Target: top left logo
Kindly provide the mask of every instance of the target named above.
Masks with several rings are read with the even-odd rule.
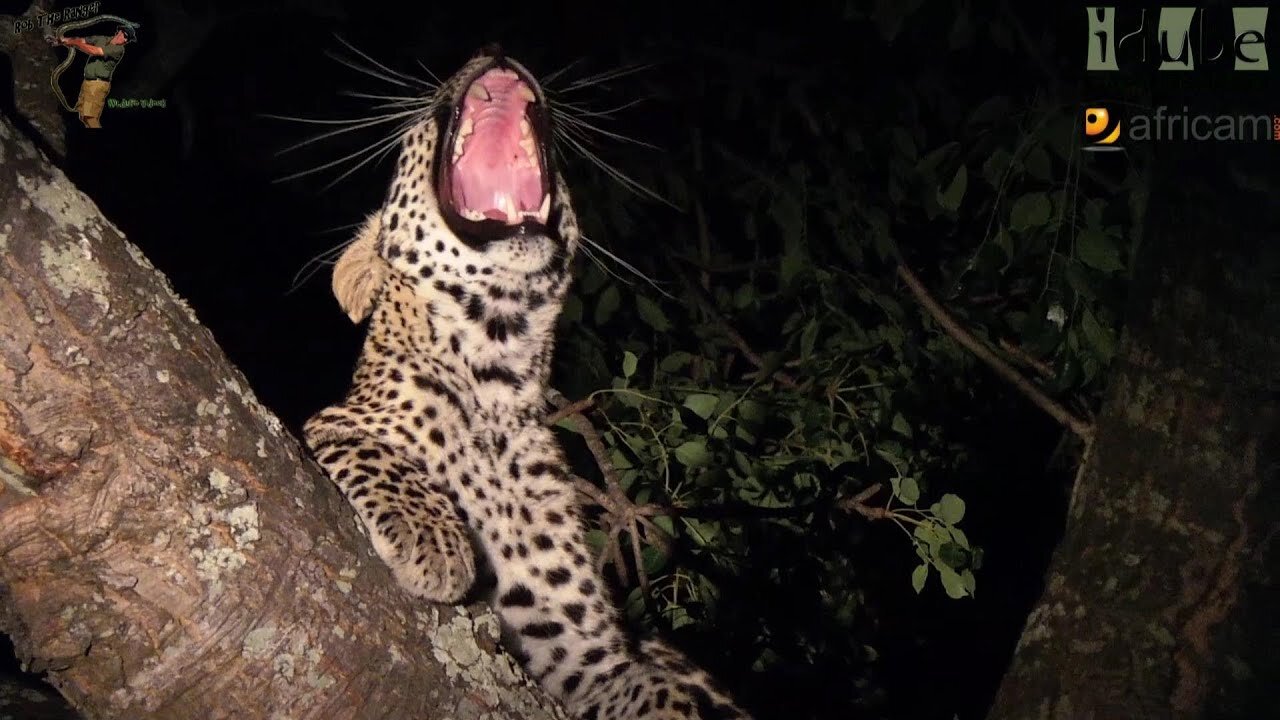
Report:
[[[103,110],[107,106],[113,77],[129,46],[137,43],[140,24],[119,16],[99,13],[100,3],[96,1],[30,17],[20,17],[15,20],[14,33],[42,29],[45,40],[54,47],[66,48],[66,55],[50,74],[50,87],[65,111],[77,113],[86,128],[100,128]],[[75,105],[68,102],[62,83],[62,76],[81,55],[85,56],[79,93]],[[92,28],[108,30],[110,34],[79,34]]]
[[[139,24],[114,15],[99,15],[94,17],[58,25],[47,38],[51,45],[67,47],[67,57],[51,72],[50,83],[56,96],[66,111],[76,112],[86,128],[100,128],[102,114],[107,102],[113,76],[125,54],[128,46],[138,41]],[[68,102],[61,86],[61,76],[74,62],[78,53],[86,56],[78,98],[74,106]],[[67,35],[74,31],[106,23],[114,23],[114,33],[107,35]]]

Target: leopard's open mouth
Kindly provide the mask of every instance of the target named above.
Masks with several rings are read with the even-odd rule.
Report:
[[[472,80],[450,113],[445,136],[438,152],[437,196],[445,219],[457,234],[469,239],[494,240],[535,231],[546,231],[551,210],[553,190],[546,143],[547,135],[546,111],[535,80],[519,64],[496,58],[494,63]]]

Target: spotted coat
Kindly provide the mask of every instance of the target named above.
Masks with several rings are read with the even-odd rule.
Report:
[[[482,242],[460,236],[447,225],[434,189],[433,167],[439,160],[451,109],[481,71],[499,60],[483,51],[439,90],[433,107],[405,136],[386,202],[366,223],[335,268],[334,290],[353,320],[371,318],[363,350],[346,399],[309,419],[304,436],[314,455],[354,508],[375,550],[407,591],[430,601],[457,602],[474,583],[478,550],[493,567],[497,578],[494,606],[517,643],[525,668],[577,718],[603,720],[642,718],[676,720],[747,717],[712,681],[676,651],[656,640],[638,641],[627,634],[595,568],[564,456],[551,431],[542,422],[555,323],[570,280],[569,267],[580,236],[567,187],[557,173],[547,230]]]

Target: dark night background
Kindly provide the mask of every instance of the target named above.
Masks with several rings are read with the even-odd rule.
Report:
[[[376,59],[411,74],[422,75],[418,62],[446,77],[481,44],[495,40],[536,73],[547,73],[576,60],[582,76],[631,62],[653,62],[644,72],[610,83],[609,97],[625,99],[639,87],[664,89],[618,117],[610,128],[667,149],[682,143],[679,127],[693,122],[709,137],[747,132],[702,102],[696,76],[709,64],[755,78],[766,95],[778,67],[870,109],[855,122],[867,123],[904,80],[943,64],[951,91],[976,103],[993,94],[1033,94],[1045,69],[1031,62],[1010,65],[976,48],[955,59],[930,47],[898,48],[890,62],[880,55],[881,41],[858,36],[867,26],[830,21],[840,12],[805,13],[798,4],[760,6],[647,3],[570,3],[502,8],[468,1],[401,5],[336,1],[328,10],[276,12],[266,5],[221,24],[161,96],[170,98],[168,109],[106,109],[102,131],[84,131],[69,114],[66,172],[168,277],[250,381],[260,400],[296,431],[309,414],[341,396],[363,336],[340,312],[329,290],[327,266],[295,288],[294,277],[316,255],[348,239],[352,226],[381,203],[391,165],[388,159],[325,189],[339,170],[279,183],[282,177],[333,160],[381,137],[376,130],[354,133],[282,155],[278,152],[327,128],[265,118],[266,114],[348,118],[362,106],[339,92],[403,93],[326,57],[326,51],[352,57],[334,33]],[[967,532],[987,548],[977,599],[956,602],[935,590],[917,596],[902,579],[906,550],[889,531],[867,531],[860,569],[879,623],[877,677],[885,697],[875,714],[900,718],[975,719],[986,711],[1033,602],[1062,523],[1070,472],[1053,460],[1061,429],[1023,403],[1009,399],[991,405],[983,426],[968,426],[962,438],[977,461],[974,476],[956,480],[973,494]],[[763,715],[786,717],[796,701],[823,708],[822,684],[839,683],[822,665],[785,667],[762,679],[720,657],[713,670]],[[1051,9],[1017,9],[1026,28],[1056,37],[1058,80],[1085,90],[1082,5]],[[142,3],[104,2],[101,10],[142,22],[141,40],[129,48],[111,95],[128,97],[130,75],[146,69],[153,23]],[[663,250],[663,237],[632,247],[613,243],[607,228],[587,228],[616,254],[636,262]],[[619,145],[603,152],[624,171],[661,161],[662,153]],[[676,210],[635,196],[630,213],[646,215],[656,225],[690,222]],[[994,379],[973,393],[1007,394]],[[780,91],[777,112],[787,113],[787,98]],[[912,20],[927,23],[928,6]]]

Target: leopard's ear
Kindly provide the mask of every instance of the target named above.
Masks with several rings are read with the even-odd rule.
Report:
[[[359,323],[369,316],[379,293],[387,277],[389,268],[385,260],[379,255],[377,243],[381,228],[380,213],[376,212],[370,215],[334,265],[332,280],[332,290],[341,308],[354,323]]]

